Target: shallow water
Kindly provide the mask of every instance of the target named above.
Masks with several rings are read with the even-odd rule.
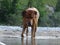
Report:
[[[2,37],[1,39],[0,37],[0,41],[6,44],[7,45],[60,45],[60,39],[37,39],[25,38],[14,38]]]

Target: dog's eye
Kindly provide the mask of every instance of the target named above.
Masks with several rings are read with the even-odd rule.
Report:
[[[34,14],[37,15],[37,13],[38,12],[34,11]]]
[[[29,15],[31,15],[30,13]]]

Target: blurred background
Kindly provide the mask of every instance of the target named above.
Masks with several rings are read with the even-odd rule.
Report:
[[[39,11],[40,13],[39,23],[38,21],[39,26],[44,27],[60,27],[60,0],[0,0],[0,25],[6,25],[13,26],[11,25],[18,26],[22,25],[22,17],[21,12],[30,6],[36,7]]]

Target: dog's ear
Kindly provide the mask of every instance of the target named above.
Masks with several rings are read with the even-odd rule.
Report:
[[[22,16],[25,17],[26,13],[25,9],[22,13]]]
[[[37,15],[37,13],[38,12],[34,11],[34,14]]]

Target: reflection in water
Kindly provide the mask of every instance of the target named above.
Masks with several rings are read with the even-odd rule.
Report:
[[[60,45],[60,39],[39,39],[27,38],[8,38],[2,37],[1,39],[0,37],[0,41],[6,44],[7,45]]]
[[[21,41],[22,45],[24,45],[24,38],[21,38]]]
[[[36,45],[35,39],[32,38],[30,43],[30,40],[28,40],[28,37],[25,41],[24,38],[21,38],[21,41],[22,45]]]
[[[28,37],[25,41],[24,38],[21,38],[21,41],[22,45],[28,45]]]
[[[36,45],[36,43],[35,39],[32,38],[31,41],[32,44],[30,45]]]
[[[26,40],[26,45],[28,45],[28,37]]]

